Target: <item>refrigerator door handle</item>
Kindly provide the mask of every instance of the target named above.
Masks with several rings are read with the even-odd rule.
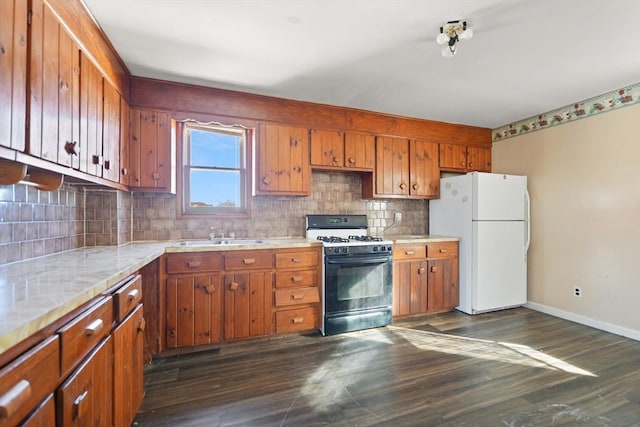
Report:
[[[525,248],[525,258],[528,251],[530,246],[531,236],[531,202],[529,193],[527,189],[525,187],[525,194],[526,208],[527,216],[526,220],[527,226],[527,236]]]

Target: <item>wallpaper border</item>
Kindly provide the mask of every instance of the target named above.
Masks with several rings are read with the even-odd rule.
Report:
[[[544,113],[511,123],[495,129],[492,132],[492,141],[494,142],[531,132],[548,128],[591,116],[598,114],[608,112],[620,108],[640,103],[640,83],[636,83],[583,101],[578,102]]]

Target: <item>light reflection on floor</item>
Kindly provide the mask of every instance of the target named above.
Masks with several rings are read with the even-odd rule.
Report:
[[[592,373],[562,360],[524,345],[487,340],[416,330],[393,326],[388,326],[390,331],[420,349],[434,351],[487,360],[491,360],[547,369],[558,370],[573,374],[588,376],[597,376]]]

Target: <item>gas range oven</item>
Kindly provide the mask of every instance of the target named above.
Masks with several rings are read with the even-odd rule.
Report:
[[[325,335],[331,335],[351,331],[383,326],[391,324],[392,318],[392,257],[393,245],[391,241],[369,236],[366,215],[306,215],[306,238],[314,240],[320,240],[323,244],[323,265],[322,322],[321,332]]]

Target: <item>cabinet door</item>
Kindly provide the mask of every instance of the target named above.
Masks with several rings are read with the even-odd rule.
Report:
[[[130,426],[141,404],[143,395],[143,366],[144,344],[144,330],[143,307],[141,303],[113,332],[114,359],[113,369],[114,389],[113,422],[115,427],[121,427]]]
[[[103,141],[102,152],[104,160],[103,163],[103,178],[119,183],[120,177],[120,96],[116,89],[107,80],[103,80],[103,112],[104,116],[103,125]]]
[[[369,170],[373,170],[375,167],[375,139],[373,135],[352,133],[345,133],[344,138],[344,166],[350,168]]]
[[[458,258],[448,258],[428,261],[428,310],[447,310],[451,309],[459,304],[459,297]]]
[[[134,188],[141,187],[145,189],[155,189],[167,191],[171,190],[172,174],[170,161],[172,148],[171,144],[171,131],[169,114],[165,112],[131,108],[130,113],[131,126],[130,141],[129,166],[131,175],[129,185]]]
[[[0,25],[0,47],[2,51],[0,55],[0,106],[0,145],[22,151],[25,147],[26,111],[27,63],[27,0],[2,0],[0,4],[0,15],[2,19],[2,25]]]
[[[338,131],[312,129],[310,134],[311,156],[311,165],[316,166],[336,167],[341,168],[344,164],[344,150],[343,133]]]
[[[224,340],[240,339],[261,336],[270,334],[272,330],[272,317],[271,313],[272,301],[272,272],[253,272],[249,273],[228,274],[224,276]]]
[[[166,344],[167,348],[189,347],[216,343],[220,342],[221,318],[221,298],[220,275],[216,273],[187,276],[179,275],[167,277],[167,293],[166,304],[167,308],[166,329]]]
[[[262,124],[259,128],[259,137],[257,143],[257,154],[258,172],[256,177],[257,181],[257,193],[262,194],[309,195],[310,190],[309,134],[308,129],[288,126]]]
[[[410,161],[410,195],[428,198],[434,198],[439,197],[440,169],[438,164],[439,152],[438,144],[424,141],[411,140],[409,149]]]
[[[444,144],[439,144],[439,164],[441,169],[460,171],[466,170],[467,163],[466,158],[466,146],[462,145]]]
[[[399,138],[381,137],[376,138],[376,195],[409,195],[409,147],[408,140]]]
[[[80,57],[81,77],[80,102],[80,130],[81,134],[79,151],[80,165],[80,170],[95,176],[102,176],[102,167],[103,159],[102,155],[103,137],[102,128],[103,130],[103,78],[98,69],[85,54],[81,53]]]
[[[108,335],[60,387],[57,392],[57,410],[58,426],[112,426],[113,396],[113,373],[112,369],[113,341]]]
[[[394,264],[393,293],[393,315],[396,316],[421,313],[427,311],[427,300],[428,296],[427,291],[428,278],[427,271],[427,261],[416,260],[414,261],[398,262]]]
[[[79,167],[76,151],[79,139],[79,121],[80,53],[78,45],[74,42],[58,20],[54,12],[41,0],[34,0],[32,10],[30,64],[30,95],[29,154],[63,165]]]
[[[467,170],[472,171],[487,172],[491,172],[491,148],[486,147],[468,146],[467,149]]]
[[[120,101],[120,179],[120,183],[124,185],[129,185],[129,178],[130,174],[129,163],[129,154],[130,146],[129,148],[130,134],[130,109],[129,105],[125,99],[121,96]]]

